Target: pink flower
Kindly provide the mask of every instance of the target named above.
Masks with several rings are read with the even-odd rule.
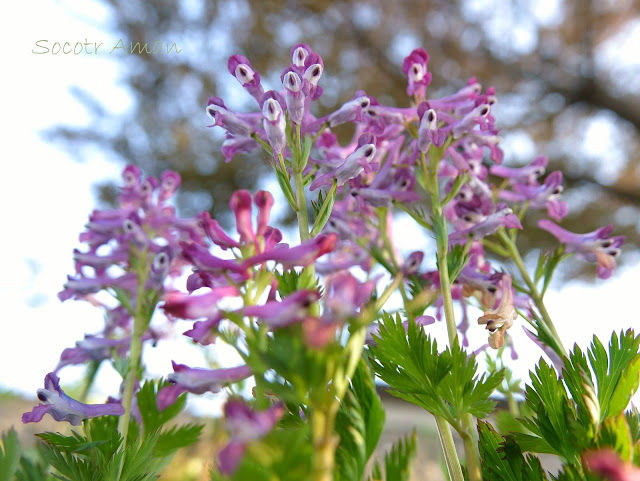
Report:
[[[586,452],[583,456],[584,462],[588,470],[595,474],[602,476],[608,481],[640,481],[640,469],[634,466],[630,463],[625,463],[613,449],[602,449],[597,451],[592,451]]]
[[[427,64],[429,60],[429,55],[423,48],[417,48],[411,52],[411,54],[404,59],[402,69],[408,80],[407,95],[414,95],[421,100],[424,96],[426,92],[426,87],[430,84],[432,76],[427,69]]]

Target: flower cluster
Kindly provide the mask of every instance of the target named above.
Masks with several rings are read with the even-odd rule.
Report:
[[[158,411],[166,411],[183,393],[214,393],[253,376],[258,394],[253,405],[233,396],[224,407],[230,442],[221,452],[218,467],[223,474],[234,474],[250,444],[268,435],[286,414],[302,424],[319,412],[321,417],[311,422],[315,446],[334,449],[332,424],[364,348],[373,356],[388,316],[386,303],[397,290],[403,303],[397,313],[399,346],[438,319],[446,319],[452,364],[461,346],[469,347],[469,331],[485,325],[489,342],[475,350],[509,348],[514,359],[518,356],[508,332],[521,314],[532,328],[526,332],[559,366],[566,353],[542,301],[556,265],[568,252],[595,264],[600,278],[612,276],[624,237],[611,235],[612,225],[587,234],[574,234],[545,218],[537,226],[555,236],[563,247],[544,255],[532,280],[515,243],[529,210],[542,210],[557,223],[568,215],[568,206],[561,200],[563,175],[557,170],[546,175],[547,158],[538,157],[525,167],[506,167],[493,111],[497,100],[494,87],[484,88],[474,79],[450,95],[432,100],[426,93],[431,81],[428,53],[416,48],[402,63],[412,104],[404,108],[385,106],[362,90],[326,116],[316,117],[314,104],[322,95],[323,59],[306,44],[294,45],[276,90],[267,90],[247,57],[232,55],[227,69],[258,104],[257,111],[246,113],[230,111],[221,98],[211,96],[205,109],[212,126],[224,129],[226,137],[221,150],[228,163],[236,154],[265,149],[283,193],[298,219],[300,243],[289,245],[278,228],[270,225],[275,198],[270,192],[237,190],[228,202],[235,222],[235,233],[226,229],[206,211],[191,219],[180,219],[167,203],[181,182],[176,172],[165,172],[160,181],[152,177],[143,180],[137,166],[124,169],[119,209],[94,211],[81,238],[89,250],[73,252],[77,273],[69,278],[59,299],[86,299],[106,310],[105,329],[64,351],[55,372],[67,365],[132,357],[123,385],[122,401],[93,406],[70,399],[59,387],[57,375],[50,372],[37,396],[43,403],[22,417],[24,422],[38,421],[47,411],[56,419],[78,424],[82,419],[101,415],[131,413],[143,341],[157,340],[160,334],[149,325],[157,305],[170,321],[186,320],[190,328],[183,334],[199,345],[210,346],[221,340],[233,345],[243,362],[237,366],[215,369],[188,366],[172,360],[173,371],[155,397]],[[435,238],[437,270],[421,266],[428,246],[413,244],[411,253],[402,256],[394,238],[394,215],[400,208]],[[184,289],[166,283],[188,267],[192,268]],[[110,308],[95,296],[100,290],[112,293],[120,305]],[[520,274],[507,274],[499,258],[512,257]],[[351,124],[353,136],[342,145],[337,134],[343,124]],[[311,224],[306,195],[316,195]],[[471,323],[470,306],[485,312]],[[267,400],[271,387],[277,390],[275,403]],[[454,304],[461,317],[456,325]],[[471,440],[478,433],[462,432]]]

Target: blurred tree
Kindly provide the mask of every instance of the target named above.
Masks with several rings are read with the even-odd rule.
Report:
[[[177,42],[181,54],[122,55],[124,81],[134,99],[134,106],[127,115],[111,119],[101,101],[77,86],[75,92],[95,114],[93,124],[83,129],[59,126],[48,133],[55,139],[66,142],[76,153],[78,144],[96,144],[156,175],[168,167],[182,173],[184,186],[178,204],[186,216],[206,208],[221,215],[234,188],[258,186],[269,165],[260,155],[249,158],[239,156],[227,165],[218,150],[223,137],[220,129],[207,130],[204,109],[209,95],[221,96],[230,108],[240,110],[256,109],[253,101],[227,72],[226,60],[233,52],[247,55],[267,86],[278,88],[281,68],[288,63],[289,47],[299,42],[307,43],[324,57],[325,73],[321,82],[326,91],[319,104],[323,114],[351,98],[361,88],[384,104],[402,106],[408,105],[401,61],[414,47],[423,46],[429,53],[433,80],[426,95],[433,98],[456,91],[473,75],[485,86],[495,85],[499,100],[496,117],[502,130],[508,165],[522,165],[540,154],[549,156],[551,170],[561,168],[570,187],[566,196],[572,212],[562,224],[569,229],[584,232],[615,221],[617,234],[626,234],[629,246],[640,247],[640,53],[640,2],[630,0],[529,0],[333,1],[196,0],[182,1],[102,0],[109,8],[116,35],[128,42]],[[550,236],[532,228],[524,239],[554,243]],[[113,198],[113,189],[103,185],[102,198]]]

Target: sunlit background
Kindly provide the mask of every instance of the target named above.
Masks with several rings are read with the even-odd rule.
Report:
[[[565,197],[573,212],[563,225],[582,233],[613,222],[617,233],[629,237],[618,268],[610,281],[597,280],[593,264],[561,271],[547,297],[548,308],[566,345],[587,345],[594,333],[607,340],[611,331],[640,326],[636,302],[640,286],[640,154],[638,131],[640,124],[640,5],[631,1],[538,0],[533,2],[477,0],[418,2],[302,2],[216,1],[154,2],[106,0],[13,2],[2,19],[2,102],[3,178],[0,198],[3,211],[2,246],[0,364],[0,388],[34,399],[45,375],[54,368],[63,349],[102,327],[101,311],[81,302],[60,303],[56,295],[73,269],[71,255],[90,210],[113,203],[115,185],[126,162],[138,163],[147,174],[157,175],[167,167],[181,172],[185,182],[177,203],[184,217],[208,209],[222,216],[232,189],[269,186],[267,166],[261,158],[237,158],[226,165],[219,151],[223,131],[208,129],[204,108],[209,95],[221,96],[232,110],[254,108],[226,69],[226,58],[236,52],[248,56],[269,88],[278,88],[280,71],[287,64],[290,45],[306,41],[325,58],[321,108],[330,111],[361,89],[388,105],[408,105],[401,65],[403,57],[419,45],[429,50],[434,79],[428,95],[435,97],[457,90],[473,75],[486,86],[496,85],[499,101],[494,112],[503,134],[506,165],[522,165],[541,153],[550,157],[551,167],[564,169],[568,185]],[[178,338],[161,342],[145,353],[151,375],[171,373],[171,360],[201,367],[213,357],[227,359],[228,352],[203,354]],[[35,42],[46,38],[49,48],[57,41],[105,43],[97,55],[34,54]],[[122,38],[126,46],[131,41],[176,43],[182,52],[162,55],[128,55],[119,50],[108,53]],[[515,326],[515,345],[520,356],[516,372],[524,378],[541,354]],[[398,239],[412,239],[412,245],[400,244],[404,251],[432,249],[428,236],[406,231],[412,225],[400,218]],[[119,376],[104,368],[96,385],[100,395],[117,393]],[[553,238],[533,228],[521,244],[551,246]],[[210,395],[194,407],[199,414],[216,413],[220,402]],[[63,385],[74,383],[82,376],[82,369],[69,367],[60,371]],[[472,338],[478,347],[487,337],[479,328]],[[444,325],[435,325],[432,330],[442,336]],[[288,221],[285,208],[277,221]]]

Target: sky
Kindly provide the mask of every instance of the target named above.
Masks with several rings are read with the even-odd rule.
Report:
[[[96,148],[86,163],[76,163],[62,148],[44,141],[43,130],[56,124],[85,125],[91,120],[87,111],[68,91],[73,84],[92,90],[116,113],[125,113],[133,101],[121,86],[119,66],[104,50],[101,55],[37,55],[36,41],[46,39],[50,47],[56,42],[104,42],[107,47],[117,43],[118,36],[105,34],[109,27],[109,15],[98,2],[59,2],[39,1],[37,9],[29,2],[11,2],[12,15],[3,15],[0,21],[5,68],[0,83],[4,93],[1,131],[6,165],[0,197],[4,225],[1,243],[4,259],[0,281],[0,303],[3,307],[0,335],[0,390],[11,390],[33,399],[45,376],[56,364],[63,349],[72,346],[86,334],[98,332],[103,327],[100,311],[82,302],[60,302],[56,296],[69,273],[73,272],[72,251],[90,211],[98,206],[93,183],[107,179],[118,181],[122,167]],[[634,303],[640,283],[640,259],[636,258],[607,281],[596,279],[588,284],[576,281],[554,284],[546,299],[548,307],[567,346],[576,342],[584,349],[594,334],[607,341],[613,331],[640,325]],[[150,374],[159,376],[171,372],[171,360],[197,367],[206,367],[206,360],[201,351],[191,348],[185,340],[161,341],[158,348],[146,352]],[[541,354],[515,325],[512,331],[520,358],[513,366],[520,377],[525,377]],[[101,372],[99,385],[101,394],[115,394],[119,381],[117,373],[107,369]],[[219,408],[220,400],[209,395],[200,403],[192,403],[196,412],[212,412]],[[66,368],[60,372],[63,386],[77,381],[83,373],[80,368]],[[484,343],[485,332],[477,328],[473,341]],[[433,328],[442,339],[446,336],[443,322]],[[203,136],[207,118],[199,111],[193,114],[202,118]],[[216,354],[230,362],[228,350]]]

